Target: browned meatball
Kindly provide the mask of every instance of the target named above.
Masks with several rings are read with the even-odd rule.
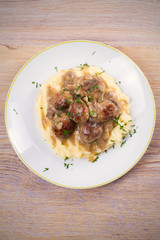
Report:
[[[84,124],[83,124],[79,127],[79,131],[81,140],[86,143],[90,143],[100,138],[103,131],[101,126],[98,123],[88,122]]]
[[[104,93],[105,87],[104,83],[97,79],[94,78],[90,80],[84,80],[81,84],[81,88],[79,92],[78,93],[82,96],[87,95],[89,99],[94,100],[94,99],[96,100],[100,98],[101,98],[101,97]]]
[[[108,100],[104,100],[104,101],[100,103],[96,103],[95,105],[97,114],[98,115],[96,119],[96,122],[102,122],[106,121],[110,119],[112,119],[116,116],[116,112],[117,108],[115,104],[112,102]]]
[[[74,90],[75,86],[75,80],[76,76],[75,75],[72,71],[68,71],[63,77],[63,86],[65,89]]]
[[[64,89],[59,93],[55,94],[55,96],[54,97],[50,99],[50,106],[56,110],[63,110],[68,108],[71,102],[72,98],[72,96],[69,91],[65,91]]]
[[[62,114],[57,114],[55,115],[52,127],[52,129],[57,137],[63,139],[68,138],[73,132],[75,128],[75,123],[71,120],[69,118],[65,113],[60,113]]]
[[[53,105],[53,98],[50,98],[48,101],[48,105],[46,117],[52,120],[55,115],[55,109]]]
[[[121,105],[117,98],[115,93],[113,92],[107,92],[104,97],[104,98],[109,100],[113,102],[116,106],[117,107],[116,116],[120,116],[118,115],[122,114],[122,110]]]
[[[79,99],[78,99],[74,101],[73,102],[70,106],[69,109],[69,115],[74,121],[78,123],[79,122],[86,122],[89,118],[89,111],[87,105],[84,103],[85,102]]]

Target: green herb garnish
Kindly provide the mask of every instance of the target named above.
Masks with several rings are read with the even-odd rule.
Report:
[[[93,55],[97,52],[95,51],[91,54]]]
[[[120,146],[121,148],[126,142],[126,140],[122,142]]]
[[[40,109],[43,109],[43,107],[40,107]]]
[[[15,112],[18,116],[18,113],[14,108],[13,111],[15,111]]]
[[[50,169],[48,168],[44,168],[43,172],[48,171]]]
[[[64,163],[64,165],[66,168],[67,170],[69,168],[69,164]]]
[[[65,101],[68,105],[70,102],[66,99],[65,100]]]
[[[93,101],[93,96],[91,96],[87,99],[90,101]]]
[[[79,98],[77,101],[80,105],[82,102]]]
[[[78,85],[77,90],[80,90],[81,88],[81,86],[79,86]]]
[[[61,117],[61,115],[59,114],[56,115],[59,117]]]
[[[133,134],[137,133],[136,132],[136,129],[133,129]]]
[[[96,162],[99,158],[99,156],[97,156],[93,161],[92,163]]]
[[[64,160],[65,161],[70,158],[66,156]]]
[[[62,95],[64,93],[65,89],[63,89],[61,93]]]
[[[58,73],[58,69],[56,65],[55,69]]]
[[[89,67],[90,66],[86,63],[82,65],[85,66]]]
[[[93,116],[94,115],[94,111],[93,110],[90,112],[90,116]]]
[[[96,141],[94,141],[93,144],[98,145]]]
[[[100,155],[102,153],[100,152],[98,153],[94,154],[96,155]]]
[[[68,130],[64,130],[64,136],[65,136],[71,131]]]
[[[107,150],[103,151],[106,153],[107,153]]]

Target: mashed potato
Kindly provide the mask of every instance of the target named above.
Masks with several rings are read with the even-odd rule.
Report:
[[[62,91],[62,83],[63,75],[69,71],[67,70],[63,70],[57,73],[48,80],[42,85],[41,90],[36,102],[36,111],[38,119],[38,123],[44,138],[54,150],[56,154],[62,158],[68,157],[71,158],[87,158],[91,161],[93,161],[95,157],[95,152],[101,152],[109,148],[115,144],[120,144],[122,139],[130,130],[131,119],[130,112],[131,105],[130,107],[129,99],[120,89],[113,78],[102,71],[99,67],[92,66],[88,67],[69,69],[78,77],[82,77],[86,74],[89,74],[93,76],[100,76],[106,84],[110,90],[116,94],[117,98],[121,105],[122,113],[119,118],[114,119],[116,123],[114,127],[111,131],[108,139],[103,147],[97,145],[94,152],[89,151],[84,145],[80,143],[79,139],[80,139],[78,130],[74,132],[74,142],[72,137],[67,139],[64,144],[59,138],[57,138],[54,134],[52,130],[52,126],[51,121],[48,120],[46,116],[47,112],[48,101],[47,91],[48,93],[48,88],[53,89],[57,92]]]

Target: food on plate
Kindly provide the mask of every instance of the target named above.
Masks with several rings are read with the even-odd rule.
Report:
[[[61,70],[43,84],[36,103],[36,110],[40,128],[45,139],[59,156],[63,158],[88,158],[91,162],[95,161],[95,156],[113,146],[116,144],[120,144],[122,140],[129,131],[132,119],[130,115],[130,107],[129,99],[120,89],[113,78],[103,71],[101,68],[94,66],[89,67],[87,63],[82,66],[67,70]]]

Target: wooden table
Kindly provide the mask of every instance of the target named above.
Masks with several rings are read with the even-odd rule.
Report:
[[[143,240],[160,239],[160,98],[160,0],[150,0],[128,0],[73,1],[69,0],[23,1],[4,1],[0,0],[0,132],[0,205],[0,239],[4,240],[47,239],[123,239],[138,239]],[[53,44],[73,39],[87,39],[101,42],[112,45],[125,53],[135,61],[145,74],[152,88],[156,102],[157,118],[153,138],[145,154],[136,166],[128,173],[116,181],[105,186],[88,190],[75,190],[59,187],[45,181],[34,174],[22,163],[13,150],[6,133],[4,118],[5,101],[8,89],[16,73],[29,58],[39,51]]]

